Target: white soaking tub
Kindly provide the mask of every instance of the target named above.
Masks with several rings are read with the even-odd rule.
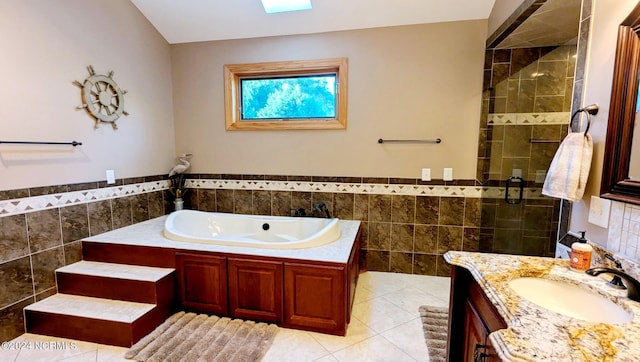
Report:
[[[167,218],[164,227],[163,233],[166,238],[177,241],[244,247],[276,249],[294,249],[309,248],[329,244],[339,239],[341,235],[338,218],[289,217],[234,214],[206,212],[190,210],[182,210],[171,213]]]

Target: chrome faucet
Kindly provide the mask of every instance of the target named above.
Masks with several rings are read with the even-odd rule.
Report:
[[[608,273],[613,274],[619,276],[623,280],[626,285],[628,292],[628,298],[635,301],[640,302],[640,282],[628,274],[622,271],[615,269],[611,268],[599,267],[587,269],[586,274],[593,276],[596,276],[603,273]]]

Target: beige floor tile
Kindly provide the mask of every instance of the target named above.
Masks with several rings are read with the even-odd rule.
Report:
[[[328,355],[313,361],[314,362],[340,362],[332,355]]]
[[[381,334],[382,336],[411,357],[418,361],[428,362],[429,361],[427,348],[423,333],[422,324],[421,320],[419,317],[385,332]]]
[[[440,277],[434,277],[428,276],[422,282],[412,283],[412,286],[416,287],[424,292],[435,296],[447,302],[447,304],[449,299],[450,293],[450,278]]]
[[[0,361],[3,362],[14,362],[18,355],[19,351],[19,349],[17,349],[11,348],[7,346],[7,347],[0,349]]]
[[[363,286],[361,286],[359,282],[355,293],[354,300],[354,304],[356,304],[370,300],[378,296],[372,291]]]
[[[366,272],[361,274],[358,281],[358,286],[361,286],[369,290],[374,296],[380,296],[406,287],[410,284],[403,278],[403,274],[395,273],[371,272]]]
[[[415,360],[383,337],[378,335],[341,350],[333,354],[340,362],[387,362],[391,361],[396,362],[414,362]]]
[[[39,361],[46,362],[64,360],[77,357],[76,361],[82,361],[87,360],[88,356],[82,356],[86,354],[93,355],[91,361],[95,361],[95,352],[98,344],[89,342],[78,341],[62,338],[25,333],[12,341],[20,343],[21,348],[14,360],[17,362],[35,362]]]
[[[96,362],[132,362],[132,360],[125,359],[124,355],[129,348],[123,347],[112,346],[104,345],[98,345],[97,351]]]
[[[272,345],[261,361],[264,362],[310,362],[331,354],[307,332],[289,329],[281,328],[280,329]]]
[[[319,333],[309,333],[316,340],[327,350],[332,353],[357,343],[368,338],[374,337],[377,333],[355,318],[352,319],[348,327],[346,336],[338,336]]]
[[[415,316],[419,316],[419,312],[418,308],[423,305],[447,307],[448,303],[441,299],[434,296],[435,295],[428,294],[415,287],[411,286],[385,295],[381,297],[406,311],[415,315]]]
[[[352,318],[356,318],[370,328],[379,333],[390,329],[406,322],[416,317],[416,315],[408,312],[385,299],[380,297],[361,303],[355,304],[352,311]]]

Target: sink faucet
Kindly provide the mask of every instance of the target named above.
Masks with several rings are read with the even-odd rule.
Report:
[[[609,282],[609,285],[615,288],[620,289],[626,289],[626,287],[619,276],[618,275],[614,275],[613,279]],[[624,270],[620,261],[614,258],[611,254],[605,252],[604,257],[610,260],[615,263],[616,268],[621,271],[625,271]]]
[[[622,271],[615,269],[611,268],[599,267],[587,269],[586,273],[592,276],[596,276],[602,273],[608,273],[616,275],[623,279],[627,287],[628,293],[628,298],[635,301],[640,302],[640,282],[628,274]]]

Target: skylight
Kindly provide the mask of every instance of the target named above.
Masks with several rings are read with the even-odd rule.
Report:
[[[292,11],[307,10],[312,9],[311,0],[261,0],[266,13],[271,14],[269,13],[287,12]]]

